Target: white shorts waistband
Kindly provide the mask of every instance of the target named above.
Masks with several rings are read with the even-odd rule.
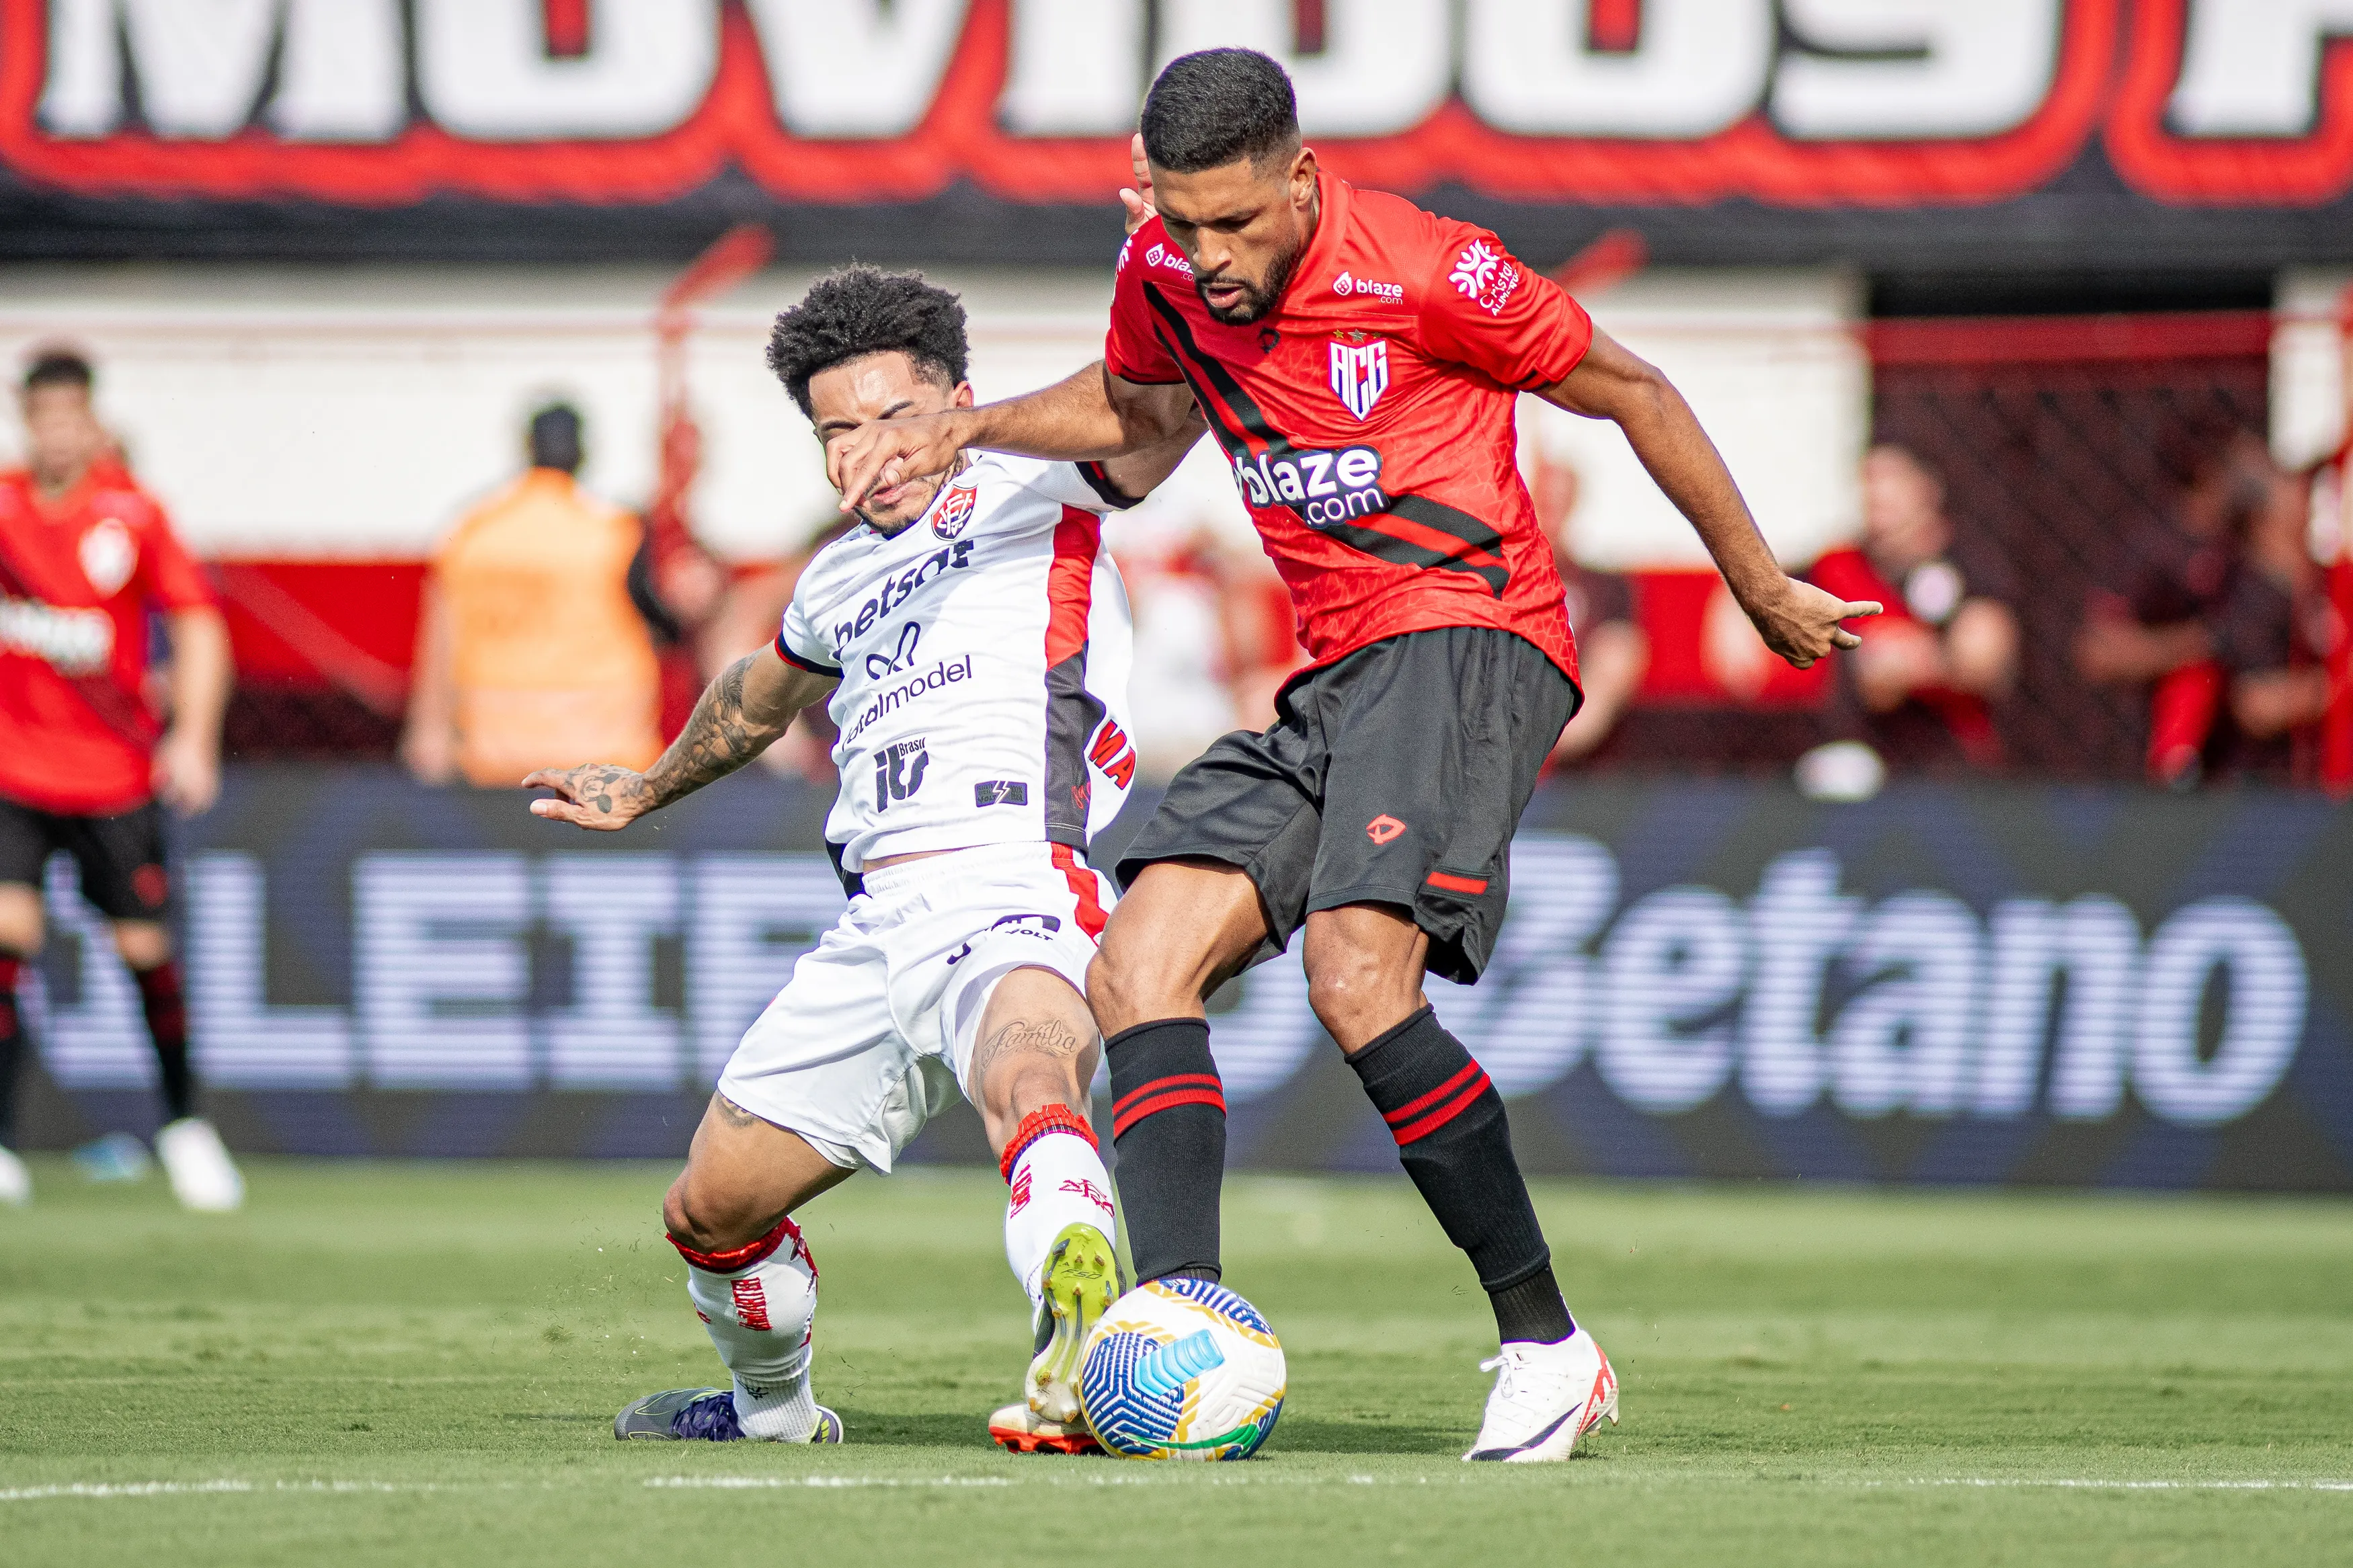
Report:
[[[972,847],[922,856],[918,858],[860,873],[860,884],[868,894],[887,900],[896,899],[910,889],[945,879],[991,873],[1007,868],[1051,868],[1055,845],[1040,840]],[[1072,851],[1080,867],[1086,866],[1084,855]]]

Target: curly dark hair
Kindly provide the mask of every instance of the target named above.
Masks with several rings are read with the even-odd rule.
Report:
[[[1295,151],[1300,136],[1293,87],[1285,70],[1267,55],[1245,48],[1220,47],[1181,56],[1164,68],[1147,94],[1139,126],[1151,163],[1172,172],[1197,173],[1246,159],[1261,172],[1270,158]]]
[[[968,360],[965,311],[957,296],[927,282],[919,272],[889,272],[870,265],[854,263],[822,277],[812,285],[800,304],[777,315],[767,351],[767,363],[806,416],[812,415],[808,384],[817,374],[849,361],[882,351],[906,353],[918,372],[951,388],[965,380]]]

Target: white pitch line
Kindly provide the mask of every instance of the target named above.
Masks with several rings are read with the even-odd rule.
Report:
[[[1900,1484],[1919,1487],[2017,1488],[2132,1490],[2305,1490],[2332,1492],[2353,1492],[2353,1481],[2273,1479],[2215,1480],[1989,1478],[1947,1478],[1944,1479],[1912,1479]]]
[[[779,1477],[706,1477],[673,1476],[647,1479],[642,1484],[648,1489],[822,1489],[877,1487],[887,1488],[1004,1488],[1018,1484],[1009,1479],[984,1477],[901,1478],[828,1476]]]
[[[0,1502],[46,1500],[55,1499],[116,1499],[196,1493],[238,1493],[254,1491],[254,1483],[238,1480],[218,1480],[191,1483],[156,1482],[132,1483],[77,1483],[0,1490]]]

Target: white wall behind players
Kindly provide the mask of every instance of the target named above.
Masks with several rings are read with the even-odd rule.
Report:
[[[102,408],[196,549],[209,555],[318,557],[421,555],[467,505],[514,470],[522,416],[542,396],[573,396],[590,419],[589,484],[625,505],[642,501],[654,479],[654,388],[649,314],[667,274],[657,268],[276,268],[190,264],[12,268],[0,272],[0,363],[12,368],[34,344],[60,339],[87,344],[100,360]],[[1609,329],[1668,369],[1699,408],[1784,556],[1802,562],[1853,524],[1852,464],[1866,432],[1867,370],[1841,327],[1853,316],[1854,290],[1831,271],[1721,271],[1645,274],[1596,306]],[[709,449],[697,514],[716,547],[744,559],[782,553],[823,521],[830,506],[815,441],[761,361],[768,316],[799,296],[810,272],[777,269],[740,289],[707,313],[691,345],[693,388]],[[972,315],[976,385],[983,397],[1013,394],[1062,376],[1099,353],[1109,279],[1099,270],[934,268],[934,276],[963,292]],[[1524,401],[1528,433],[1578,466],[1587,481],[1577,525],[1580,552],[1599,565],[1702,563],[1696,541],[1647,480],[1615,431]],[[1133,534],[1208,523],[1241,540],[1248,532],[1229,477],[1206,444],[1143,515],[1123,526]],[[9,420],[0,448],[13,452],[18,435]]]

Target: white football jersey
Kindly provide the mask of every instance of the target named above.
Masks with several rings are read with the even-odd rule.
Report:
[[[790,663],[841,678],[828,708],[840,733],[833,752],[842,784],[825,833],[847,879],[873,859],[913,852],[1026,841],[1083,847],[1119,811],[1136,766],[1126,709],[1133,633],[1124,585],[1101,539],[1101,512],[1126,505],[1094,467],[983,453],[944,485],[923,518],[890,538],[862,524],[823,549],[804,570],[783,619],[776,651]]]

